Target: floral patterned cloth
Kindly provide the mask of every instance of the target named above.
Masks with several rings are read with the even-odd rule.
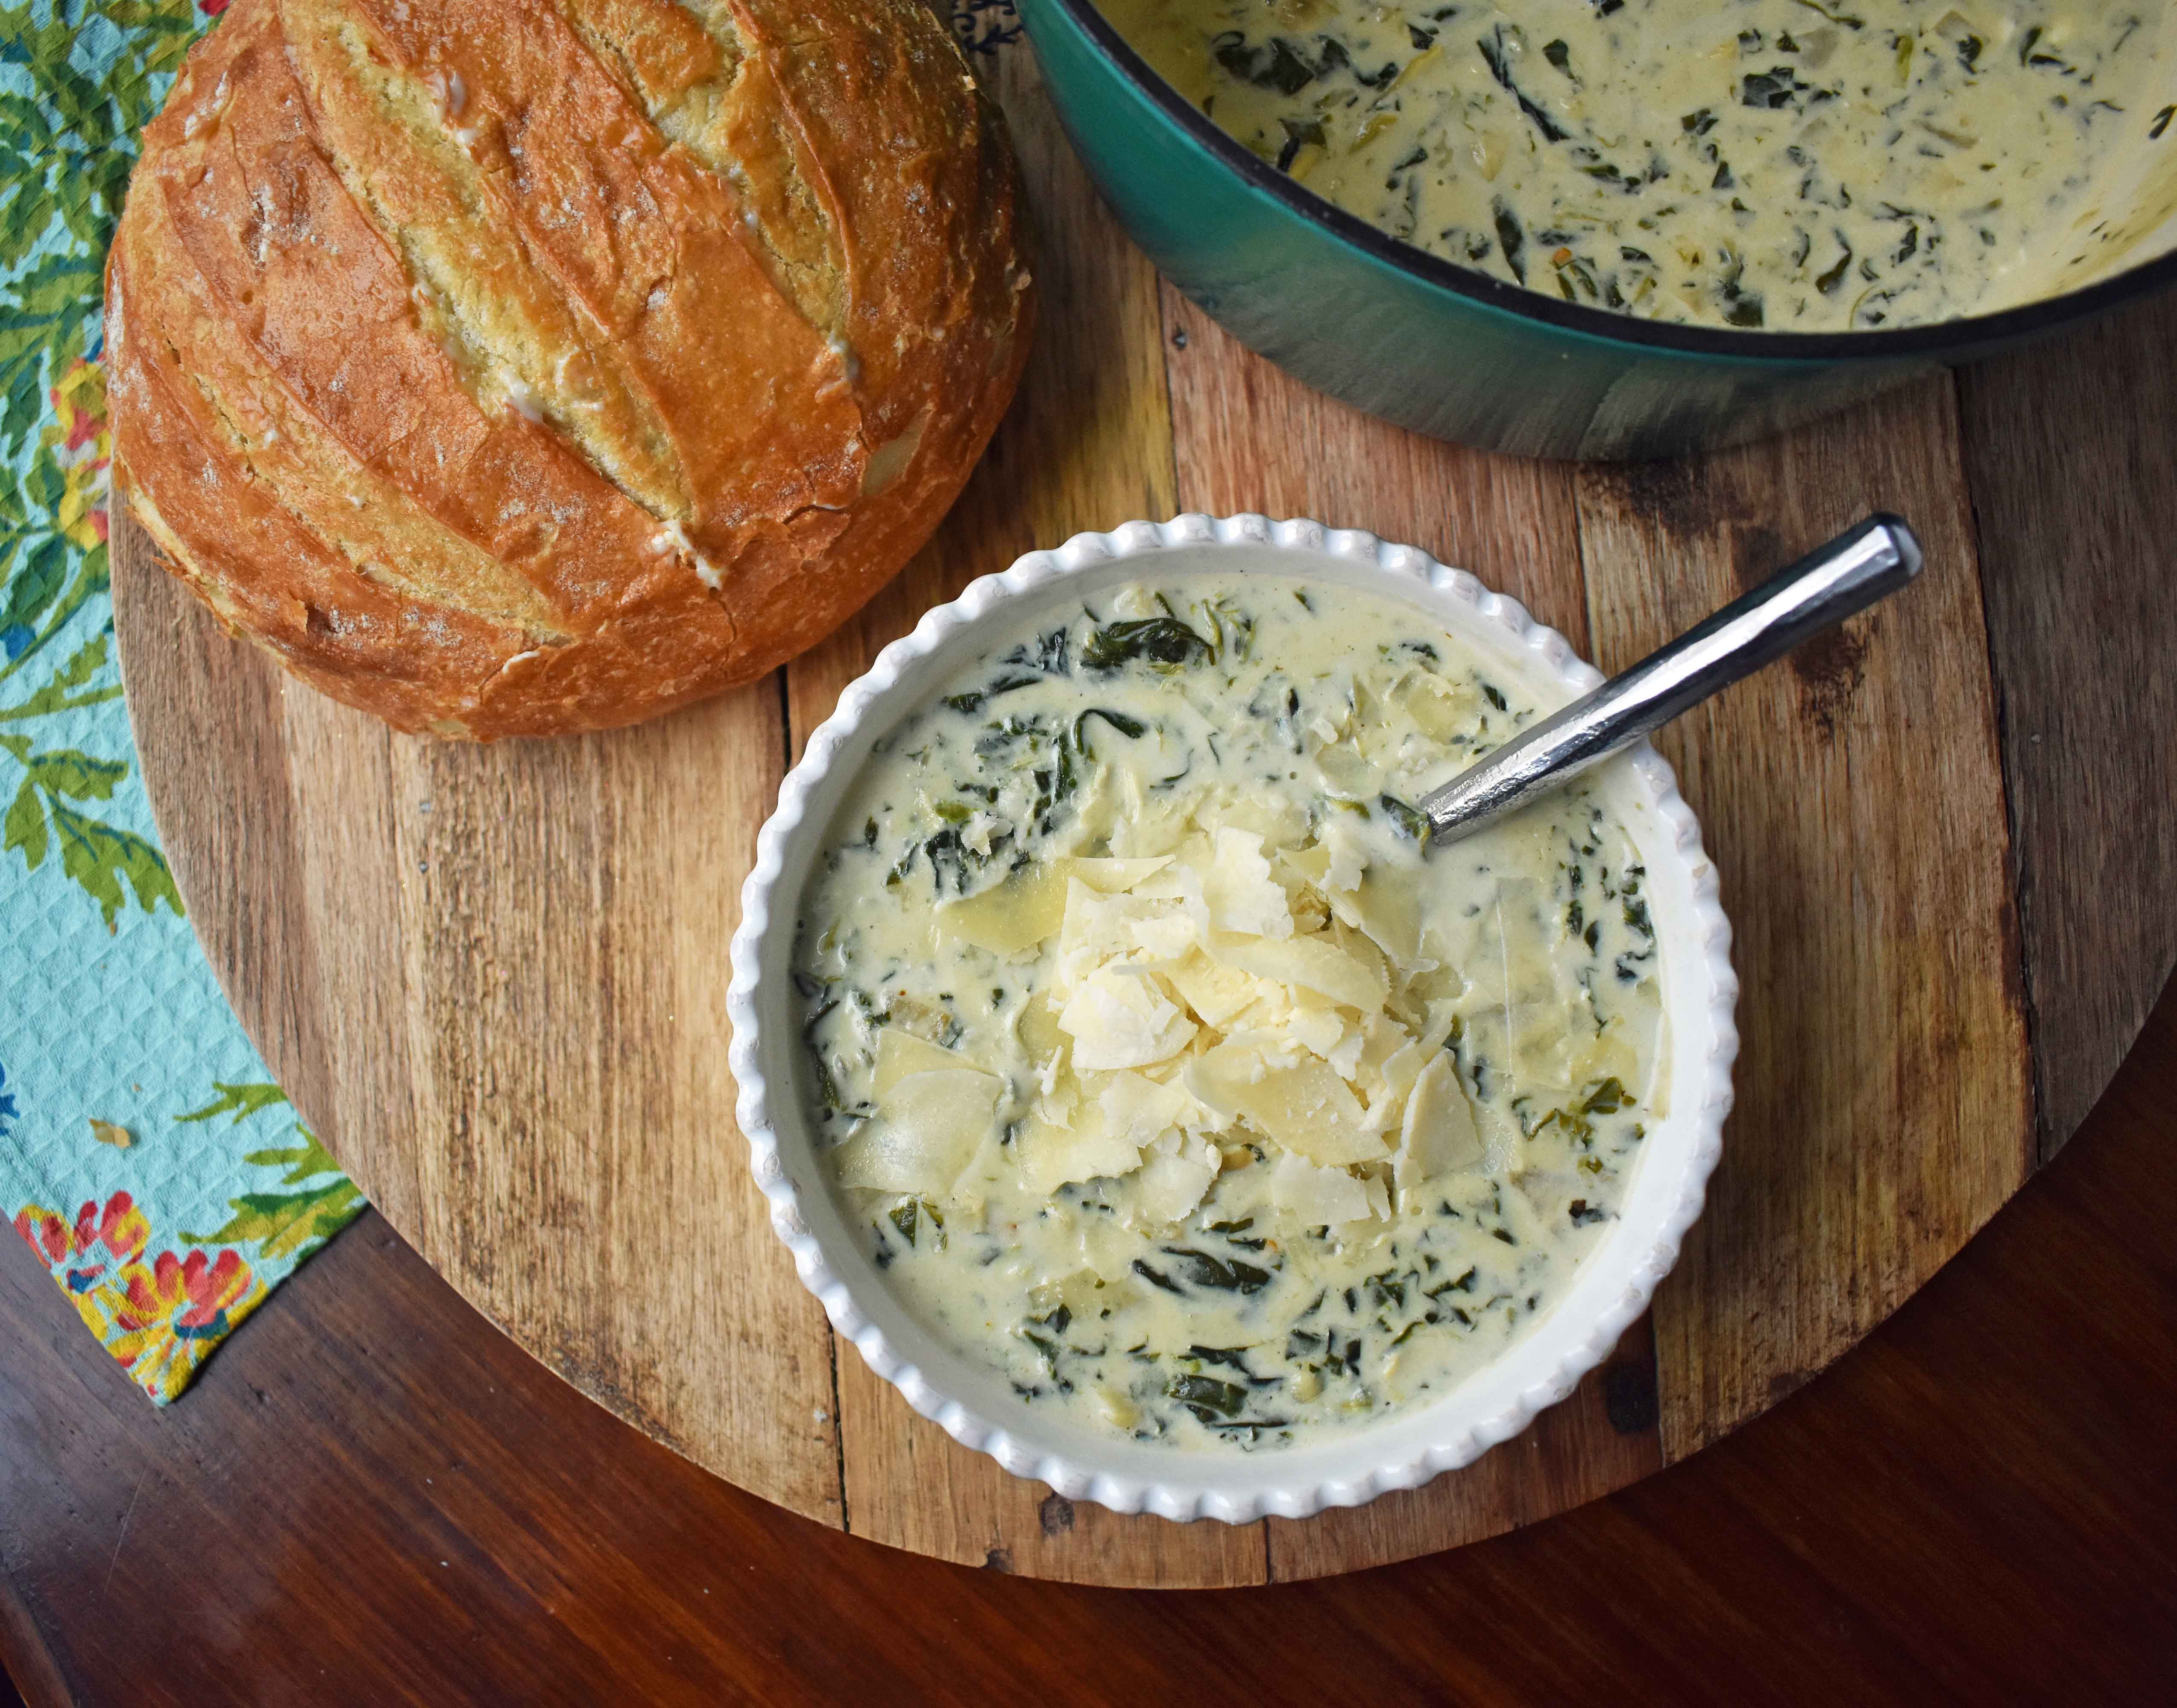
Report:
[[[138,771],[114,655],[106,537],[109,450],[101,367],[101,272],[142,125],[156,111],[188,44],[226,0],[0,0],[0,1210],[106,1348],[156,1402],[177,1396],[210,1352],[283,1278],[363,1207],[359,1194],[288,1107],[227,1007],[194,940],[156,836]]]

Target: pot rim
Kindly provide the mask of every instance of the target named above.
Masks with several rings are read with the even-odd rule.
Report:
[[[1324,199],[1262,160],[1200,114],[1159,76],[1088,0],[1047,0],[1171,123],[1243,182],[1368,259],[1454,296],[1558,330],[1619,345],[1698,356],[1766,362],[1960,361],[1996,345],[2022,340],[2100,314],[2177,283],[2177,247],[2093,284],[1997,312],[1888,329],[1819,333],[1716,328],[1649,320],[1571,302],[1459,265],[1398,240]]]

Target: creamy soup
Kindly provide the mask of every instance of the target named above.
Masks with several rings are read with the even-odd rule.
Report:
[[[1181,1444],[1279,1443],[1438,1394],[1504,1349],[1560,1297],[1574,1267],[1613,1221],[1646,1130],[1663,1111],[1656,945],[1640,860],[1595,786],[1580,786],[1465,842],[1425,852],[1415,800],[1537,715],[1520,683],[1406,606],[1258,576],[1135,585],[1005,636],[873,753],[832,826],[830,848],[800,900],[795,962],[810,1101],[827,1172],[888,1286],[926,1327],[1003,1373],[1023,1401],[1102,1430]]]
[[[1097,0],[1115,26],[1172,85],[1236,139],[1335,204],[1429,253],[1573,302],[1661,320],[1823,332],[1926,322],[2028,301],[2103,260],[2103,206],[2123,156],[2166,133],[2173,120],[2167,0],[1538,0],[1371,4],[1363,0]]]

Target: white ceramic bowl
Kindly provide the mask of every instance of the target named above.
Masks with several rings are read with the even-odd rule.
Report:
[[[1029,554],[930,612],[848,689],[784,782],[745,889],[728,1003],[739,1122],[778,1232],[839,1333],[921,1413],[1015,1473],[1117,1510],[1239,1522],[1359,1504],[1470,1462],[1569,1393],[1645,1308],[1700,1210],[1732,1097],[1736,983],[1714,870],[1669,769],[1645,742],[1595,778],[1647,864],[1670,1063],[1668,1114],[1648,1132],[1617,1223],[1578,1267],[1560,1301],[1502,1356],[1428,1404],[1288,1448],[1188,1450],[1110,1438],[1030,1410],[995,1370],[961,1354],[916,1322],[887,1287],[828,1187],[812,1141],[791,966],[798,903],[832,819],[876,740],[920,706],[993,638],[992,630],[1131,579],[1205,572],[1273,572],[1406,602],[1504,663],[1545,705],[1565,701],[1601,680],[1557,633],[1534,623],[1520,605],[1416,550],[1308,521],[1187,514],[1163,525],[1138,522]]]

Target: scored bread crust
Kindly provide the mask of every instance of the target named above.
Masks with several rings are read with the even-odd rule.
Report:
[[[1005,409],[1024,359],[1030,308],[1012,157],[1001,123],[941,23],[913,0],[240,0],[189,57],[145,142],[106,270],[109,390],[118,485],[172,568],[220,618],[314,687],[408,730],[480,740],[613,727],[756,678],[838,627],[921,545],[958,492]]]

